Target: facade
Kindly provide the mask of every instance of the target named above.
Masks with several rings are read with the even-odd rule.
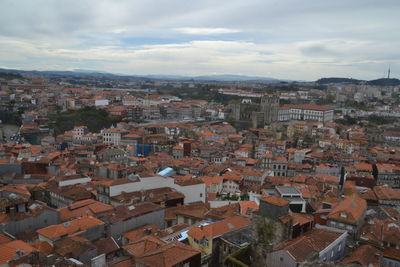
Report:
[[[377,178],[377,184],[379,185],[383,185],[387,184],[391,187],[398,188],[400,187],[400,167],[394,164],[377,164],[378,173]]]
[[[283,198],[275,196],[267,196],[269,197],[262,198],[260,199],[259,206],[258,214],[262,216],[266,216],[271,218],[277,220],[282,217],[287,215],[289,212],[289,201]]]
[[[284,105],[279,111],[278,117],[280,121],[296,120],[301,121],[310,121],[325,122],[329,122],[333,121],[333,117],[334,111],[332,107],[319,105],[306,104],[304,105]]]
[[[102,131],[103,143],[107,144],[120,145],[121,143],[122,136],[129,134],[129,132],[125,130],[117,128],[111,128]]]
[[[3,208],[8,212],[2,214],[2,220],[0,226],[0,232],[6,232],[13,235],[16,235],[22,232],[34,229],[37,229],[51,225],[56,224],[60,222],[60,217],[58,211],[48,207],[36,202],[28,207],[26,202],[14,202]]]
[[[164,229],[164,223],[165,209],[155,204],[147,202],[143,202],[134,205],[126,206],[119,206],[115,208],[115,212],[113,214],[109,214],[105,219],[105,220],[109,225],[106,230],[109,237],[113,237],[118,243],[122,243],[122,234],[142,226],[150,224],[156,224],[160,229]]]
[[[234,105],[234,118],[238,121],[251,122],[254,128],[263,128],[265,124],[269,124],[278,120],[279,100],[279,96],[273,96],[265,95],[260,99],[260,104],[256,103],[252,103],[252,101],[248,99],[243,99],[242,103]]]
[[[247,219],[239,216],[235,216],[229,218],[206,225],[196,226],[198,227],[192,227],[188,232],[188,237],[189,245],[198,250],[201,251],[202,259],[202,263],[206,262],[212,257],[212,266],[218,266],[219,253],[220,243],[220,237],[227,233],[235,231],[239,231],[244,228],[249,226],[252,223]]]
[[[287,176],[287,174],[288,162],[286,158],[282,157],[273,157],[272,154],[266,154],[262,157],[261,162],[261,164],[262,168],[271,170],[273,172],[273,176]]]
[[[327,217],[328,218],[327,223],[328,226],[347,231],[352,234],[356,235],[359,231],[362,225],[364,220],[367,207],[366,201],[355,194],[351,195],[352,196],[347,196],[342,200],[337,203],[330,212]]]

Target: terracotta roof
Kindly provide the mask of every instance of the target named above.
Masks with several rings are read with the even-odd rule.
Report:
[[[199,254],[199,261],[200,259],[200,251],[195,249],[190,246],[177,241],[172,241],[174,242],[169,243],[158,248],[145,254],[140,257],[136,258],[136,262],[137,262],[149,267],[172,267],[189,259]]]
[[[370,265],[378,267],[379,265],[379,256],[376,254],[380,253],[380,251],[374,247],[369,245],[361,245],[361,246],[357,248],[352,252],[350,256],[346,257],[342,262],[347,263],[357,263],[363,266],[372,266]]]
[[[292,217],[293,225],[300,224],[298,225],[302,225],[313,222],[314,220],[313,216],[305,214],[297,213],[290,213],[291,219]]]
[[[305,260],[310,253],[315,252],[320,252],[340,237],[342,233],[335,232],[322,229],[318,229],[314,228],[303,235],[285,243],[282,245],[274,249],[274,251],[282,250],[286,251],[294,258],[296,262],[301,262]]]
[[[38,234],[39,234],[46,237],[50,239],[52,239],[65,235],[69,235],[82,231],[89,229],[96,226],[102,225],[105,223],[100,220],[96,218],[90,217],[82,217],[62,224],[54,225],[53,225],[37,230]]]
[[[258,211],[259,207],[256,202],[252,201],[240,201],[239,203],[240,207],[240,211],[242,216],[251,217],[253,212]]]
[[[148,224],[131,231],[123,233],[122,236],[127,239],[129,240],[129,242],[135,241],[145,236],[150,235],[154,233],[158,230],[158,226],[154,224]]]
[[[383,252],[384,256],[384,257],[397,260],[398,261],[400,261],[400,249],[390,248],[385,248]]]
[[[367,163],[356,163],[358,164],[354,164],[355,169],[358,171],[365,171],[372,172],[372,165]]]
[[[223,177],[221,176],[202,176],[198,178],[200,179],[205,183],[206,187],[209,187],[213,185],[211,184],[221,184],[223,179]]]
[[[201,219],[201,220],[205,218],[205,214],[209,211],[209,207],[207,204],[203,203],[195,203],[197,204],[184,205],[172,207],[167,208],[165,211],[165,219],[168,220],[175,220],[177,215],[182,215],[192,217],[197,219]]]
[[[104,253],[107,254],[117,251],[120,247],[119,246],[116,242],[113,237],[110,237],[106,238],[100,239],[93,243],[96,247],[97,249],[97,254],[99,255]]]
[[[280,197],[276,196],[269,196],[261,199],[261,201],[262,201],[278,206],[284,206],[289,205],[290,201]]]
[[[331,175],[323,174],[318,174],[314,175],[315,179],[325,183],[335,184],[338,184],[339,182],[339,178],[335,176]]]
[[[97,248],[89,241],[89,240],[82,236],[69,236],[56,241],[54,243],[55,252],[60,255],[65,257],[69,257],[73,258],[85,253],[87,251],[93,250]]]
[[[154,236],[146,236],[124,246],[123,247],[124,250],[131,255],[135,257],[138,257],[143,255],[160,247],[166,243],[163,241]]]
[[[19,194],[21,195],[30,197],[31,195],[31,194],[27,188],[25,187],[27,186],[19,185],[8,185],[0,188],[0,191],[7,191],[13,193]]]
[[[131,257],[125,256],[120,258],[114,259],[111,262],[107,262],[107,266],[112,267],[130,267],[135,266],[134,259]]]
[[[211,238],[215,238],[220,236],[228,232],[234,231],[247,226],[251,224],[249,220],[243,217],[239,216],[235,216],[205,226],[193,227],[188,231],[188,235],[196,239],[196,240],[200,240],[204,237]]]
[[[347,196],[336,204],[328,215],[328,219],[333,219],[337,221],[343,222],[354,225],[358,223],[365,211],[366,211],[367,205],[366,201],[358,196],[357,194],[350,195],[352,196]]]
[[[310,110],[325,111],[334,109],[330,106],[328,105],[320,105],[310,104],[294,105],[286,104],[281,107],[284,109],[297,109]]]
[[[116,207],[114,212],[110,213],[106,217],[109,223],[116,223],[116,222],[125,220],[131,218],[140,216],[162,209],[159,205],[154,204],[150,202],[142,202],[134,205],[130,205],[129,207],[121,205]]]
[[[212,218],[216,218],[221,220],[224,219],[229,218],[233,216],[241,214],[240,213],[240,204],[238,203],[233,203],[231,204],[230,204],[215,208],[211,208],[210,211],[207,212],[207,217]]]
[[[362,232],[361,237],[362,240],[367,240],[380,246],[382,242],[390,243],[399,246],[400,244],[400,223],[396,220],[381,220],[374,218],[372,218],[362,227],[361,232]]]
[[[384,185],[382,186],[375,186],[373,189],[374,192],[379,200],[400,200],[400,189],[394,189],[390,187]]]
[[[48,242],[44,241],[37,241],[33,243],[32,242],[32,247],[33,247],[40,251],[40,252],[45,254],[49,254],[53,252],[53,248]]]
[[[17,253],[17,251],[23,251],[22,256],[24,256],[28,255],[32,252],[38,250],[25,242],[19,240],[15,240],[7,243],[0,244],[0,252],[1,250],[0,257],[0,264],[6,264],[11,261],[13,260],[13,258]]]
[[[199,184],[205,183],[200,179],[194,178],[193,179],[187,180],[175,180],[175,183],[181,186],[187,186]]]
[[[6,236],[2,234],[0,234],[0,244],[2,244],[7,243],[12,241],[14,239],[10,239],[12,238]]]
[[[77,217],[90,216],[103,213],[110,211],[111,211],[115,208],[112,206],[92,199],[88,199],[86,200],[78,201],[71,205],[72,206],[61,208],[59,209],[61,222],[62,221],[67,221]]]

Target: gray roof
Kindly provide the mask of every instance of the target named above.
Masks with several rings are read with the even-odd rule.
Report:
[[[282,194],[300,194],[300,193],[295,187],[291,186],[276,186],[276,190]]]

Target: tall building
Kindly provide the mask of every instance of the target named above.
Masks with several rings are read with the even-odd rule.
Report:
[[[265,125],[278,120],[279,102],[279,97],[275,95],[264,95],[261,99],[260,103],[254,103],[249,99],[243,99],[241,103],[235,105],[234,110],[234,116],[235,120],[245,122],[251,122],[253,128],[261,128]]]

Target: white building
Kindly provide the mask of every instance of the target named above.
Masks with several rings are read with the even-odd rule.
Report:
[[[87,127],[85,126],[75,126],[73,130],[72,129],[73,137],[74,138],[78,138],[88,133],[89,132]]]
[[[91,180],[91,179],[92,178],[79,175],[71,175],[67,176],[64,176],[59,179],[58,184],[59,187],[67,186],[71,185],[82,184],[86,184],[92,181]]]
[[[128,134],[129,132],[123,129],[115,128],[109,128],[111,129],[106,129],[101,132],[103,140],[103,143],[107,144],[120,145],[121,143],[121,137],[124,135]]]
[[[304,104],[306,105],[285,105],[281,107],[278,113],[278,121],[282,121],[294,120],[305,121],[331,122],[333,119],[334,111],[332,107],[324,105]]]
[[[147,190],[165,187],[173,188],[178,191],[185,195],[184,204],[200,202],[205,202],[206,188],[204,182],[197,179],[193,179],[188,181],[178,182],[174,179],[169,177],[153,176],[155,177],[150,177],[136,178],[136,180],[123,179],[111,180],[104,183],[98,186],[99,201],[106,203],[110,203],[110,197],[119,195],[123,192],[135,192],[143,190]]]
[[[98,106],[108,106],[109,104],[109,100],[105,99],[97,99],[95,100],[95,104],[96,108]]]

